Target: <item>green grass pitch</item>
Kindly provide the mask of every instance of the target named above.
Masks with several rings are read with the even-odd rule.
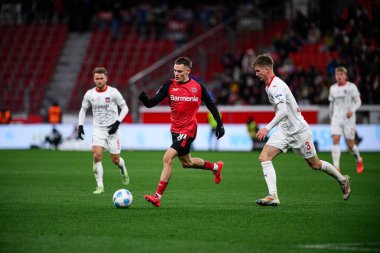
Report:
[[[255,200],[268,194],[258,159],[259,152],[193,152],[192,157],[200,157],[212,161],[223,160],[225,164],[222,183],[214,185],[212,172],[180,168],[179,161],[175,162],[171,181],[163,197],[161,208],[156,208],[144,200],[144,194],[152,194],[155,190],[161,173],[163,152],[122,151],[131,179],[130,185],[122,187],[118,169],[111,162],[106,151],[103,156],[105,193],[99,196],[92,193],[96,186],[92,171],[92,154],[88,152],[68,152],[33,150],[28,151],[0,150],[0,252],[167,252],[371,252],[380,252],[380,153],[363,153],[365,168],[364,174],[356,175],[354,158],[349,153],[342,153],[341,164],[344,174],[350,174],[352,194],[348,201],[343,201],[338,183],[324,173],[310,169],[302,158],[290,153],[277,157],[274,162],[281,205],[277,207],[261,207],[255,204]],[[112,194],[119,188],[126,188],[134,194],[134,204],[128,209],[117,209],[112,202]],[[331,162],[330,153],[319,153],[321,158]]]

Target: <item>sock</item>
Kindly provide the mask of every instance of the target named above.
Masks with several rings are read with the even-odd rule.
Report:
[[[204,163],[205,161],[204,168],[206,170],[210,170],[217,171],[218,169],[218,165],[215,163],[210,162],[205,160]]]
[[[119,160],[119,164],[117,165],[119,168],[122,175],[125,175],[126,170],[125,163],[122,157],[120,157]]]
[[[355,157],[356,162],[360,162],[360,154],[359,149],[357,145],[354,145],[352,149],[350,149],[351,154]]]
[[[341,153],[340,146],[338,145],[334,145],[333,143],[332,148],[332,155],[333,163],[335,167],[336,168],[340,168],[340,159]]]
[[[321,160],[322,164],[321,168],[319,169],[322,171],[333,177],[338,181],[341,182],[345,181],[345,179],[335,167],[331,164],[325,161]]]
[[[264,176],[264,178],[268,187],[269,193],[270,194],[277,194],[276,177],[276,175],[275,170],[273,166],[272,161],[264,161],[266,162],[262,162],[261,165],[263,170]]]
[[[163,194],[168,184],[168,182],[165,182],[161,180],[160,181],[157,188],[156,192],[157,196],[161,199],[161,197]]]
[[[103,170],[102,163],[100,162],[96,162],[98,163],[93,163],[93,172],[96,179],[97,185],[99,187],[103,187],[101,188],[105,187],[103,185]]]

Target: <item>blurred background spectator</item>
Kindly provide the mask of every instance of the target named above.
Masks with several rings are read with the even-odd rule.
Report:
[[[43,143],[47,143],[51,149],[58,150],[58,148],[62,141],[62,135],[53,125],[52,132],[50,134],[45,137],[45,142]]]
[[[51,124],[57,124],[62,123],[62,112],[61,108],[57,102],[55,102],[49,107],[48,112],[48,122]]]
[[[328,105],[328,88],[334,81],[333,69],[337,66],[345,66],[350,74],[349,78],[357,85],[362,95],[362,102],[367,105],[380,104],[380,83],[379,43],[380,37],[379,2],[370,0],[335,1],[263,0],[240,0],[227,3],[220,1],[197,1],[180,3],[168,0],[150,1],[88,0],[2,0],[0,4],[0,26],[3,35],[0,40],[0,80],[4,85],[0,101],[16,115],[45,115],[50,105],[48,101],[57,101],[65,115],[74,114],[79,108],[84,93],[92,84],[88,73],[97,65],[105,66],[112,73],[113,79],[109,81],[122,92],[128,94],[127,101],[134,119],[138,119],[135,93],[141,85],[154,92],[159,84],[171,77],[165,74],[177,55],[190,55],[198,69],[193,70],[204,82],[214,95],[218,105],[254,105],[267,104],[264,87],[257,85],[258,80],[248,66],[257,53],[271,52],[276,61],[275,72],[290,85],[291,90],[300,104],[315,105]],[[155,80],[159,83],[152,84],[150,80]],[[38,87],[39,92],[33,92]]]
[[[5,108],[1,108],[0,111],[0,124],[8,124],[10,123],[12,119],[10,110],[9,110]]]

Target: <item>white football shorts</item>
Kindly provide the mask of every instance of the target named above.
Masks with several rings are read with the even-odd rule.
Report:
[[[99,129],[93,128],[92,141],[92,146],[100,146],[110,151],[111,154],[120,154],[121,150],[120,139],[119,133],[120,134],[119,130],[117,130],[115,134],[111,134],[113,135],[108,134],[108,129],[106,130]]]
[[[346,139],[353,140],[355,137],[355,129],[356,125],[354,120],[349,119],[343,120],[334,120],[334,118],[331,122],[331,134],[334,135],[339,135],[341,136],[343,131],[343,134]]]
[[[290,149],[292,149],[294,153],[306,159],[312,157],[316,155],[316,151],[312,134],[311,130],[306,130],[301,133],[288,136],[284,135],[282,131],[279,129],[274,133],[272,134],[266,144],[277,148],[281,150],[285,153]]]

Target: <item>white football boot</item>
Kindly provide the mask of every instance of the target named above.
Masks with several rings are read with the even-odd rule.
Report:
[[[269,194],[269,195],[261,199],[256,200],[256,203],[261,206],[278,206],[280,203],[278,196],[276,193],[272,193],[274,194]]]

